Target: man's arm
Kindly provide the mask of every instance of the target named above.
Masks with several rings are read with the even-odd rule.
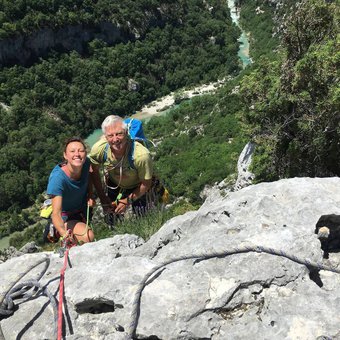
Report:
[[[152,179],[148,179],[150,180],[142,180],[139,186],[129,195],[130,199],[134,201],[136,200],[145,194],[151,187],[152,183]]]
[[[139,184],[133,192],[126,198],[119,200],[117,207],[115,210],[116,213],[123,213],[131,201],[135,201],[141,197],[150,189],[152,185],[153,163],[151,156],[149,151],[140,144],[136,143],[136,148],[140,147],[143,149],[139,151],[141,152],[137,152],[134,162],[135,168],[137,169],[138,175],[140,181]]]
[[[137,188],[126,198],[119,200],[118,203],[116,210],[115,208],[115,213],[119,213],[120,214],[124,212],[128,206],[130,200],[135,201],[145,194],[151,187],[152,183],[152,179],[148,179],[150,180],[142,180]]]

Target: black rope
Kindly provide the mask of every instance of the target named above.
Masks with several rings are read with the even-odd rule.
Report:
[[[0,296],[0,316],[7,316],[12,314],[14,305],[13,298],[20,296],[27,291],[28,287],[41,288],[40,283],[37,281],[44,275],[48,268],[50,263],[50,257],[45,257],[30,265],[24,272],[20,272],[8,285],[8,287]],[[38,280],[34,280],[22,283],[18,285],[18,288],[14,286],[27,274],[42,263],[46,263],[43,269],[38,276]],[[44,292],[50,299],[52,307],[53,308],[53,303],[54,296],[51,300],[51,295],[45,287]],[[0,340],[5,340],[5,338],[0,324]],[[11,293],[14,293],[13,297],[11,297]],[[21,290],[20,292],[17,290]]]

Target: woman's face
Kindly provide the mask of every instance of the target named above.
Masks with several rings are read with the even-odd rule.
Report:
[[[79,142],[75,141],[68,144],[64,153],[64,157],[68,164],[69,164],[76,167],[80,167],[84,164],[87,155],[86,150],[83,144]]]

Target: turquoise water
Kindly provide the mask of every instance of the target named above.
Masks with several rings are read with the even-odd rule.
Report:
[[[238,10],[239,9],[235,7],[235,1],[233,0],[228,0],[228,7],[230,10],[232,22],[234,23],[241,29],[242,33],[239,39],[237,40],[241,43],[240,44],[238,55],[242,62],[243,68],[244,68],[252,62],[250,57],[249,56],[249,42],[246,34],[242,29],[239,24],[239,20],[240,14]]]
[[[102,135],[102,130],[100,129],[95,129],[85,140],[85,141],[91,148],[95,143],[95,142],[99,140],[99,139]]]
[[[244,68],[252,62],[250,57],[249,56],[249,42],[247,36],[245,32],[244,31],[238,40],[240,43],[240,48],[238,54],[238,55],[242,62],[243,68]]]

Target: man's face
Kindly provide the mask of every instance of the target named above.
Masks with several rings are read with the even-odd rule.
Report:
[[[113,125],[109,126],[105,129],[105,137],[113,151],[124,152],[127,144],[127,134],[123,127],[122,128],[122,123],[118,122]]]

